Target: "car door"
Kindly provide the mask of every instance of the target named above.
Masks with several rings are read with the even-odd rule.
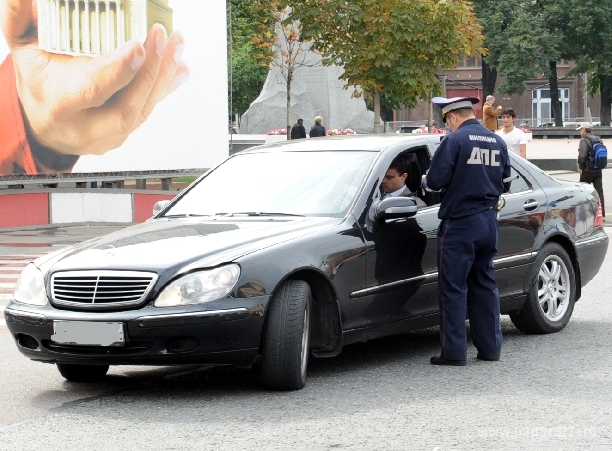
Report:
[[[366,288],[352,295],[364,297],[366,324],[389,322],[433,313],[438,311],[436,254],[437,250],[438,207],[435,195],[431,201],[435,205],[420,207],[415,216],[381,221],[372,217],[372,209],[362,225],[366,242]],[[379,169],[381,179],[392,159],[399,154],[411,153],[417,168],[410,176],[418,182],[408,186],[412,192],[420,183],[420,176],[429,166],[429,151],[426,146],[418,146],[408,150],[391,154],[386,167],[383,163]],[[374,189],[373,206],[380,200],[380,191]],[[421,191],[419,198],[426,198]]]
[[[532,251],[537,233],[542,224],[545,215],[547,199],[545,194],[534,178],[523,168],[517,160],[511,158],[513,176],[517,177],[511,184],[510,191],[502,196],[505,200],[506,204],[501,211],[498,219],[499,227],[498,250],[494,260],[498,288],[501,299],[521,295],[524,290],[524,281],[532,259]]]

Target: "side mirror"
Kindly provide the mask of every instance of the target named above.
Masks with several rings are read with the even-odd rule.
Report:
[[[383,220],[388,219],[401,218],[413,216],[417,213],[418,207],[415,200],[409,197],[396,196],[398,197],[391,197],[381,200],[376,206],[376,218]]]
[[[156,202],[153,207],[153,216],[155,216],[167,206],[170,202],[170,200],[162,200]]]

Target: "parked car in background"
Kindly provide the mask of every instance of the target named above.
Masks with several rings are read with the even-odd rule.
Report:
[[[144,223],[43,256],[27,266],[20,277],[5,313],[6,323],[19,351],[32,360],[56,364],[61,374],[70,381],[91,381],[104,377],[110,365],[236,364],[257,366],[264,386],[273,389],[300,389],[305,385],[309,355],[331,358],[353,343],[439,324],[436,265],[439,194],[420,191],[420,180],[440,142],[440,135],[388,134],[334,137],[321,140],[296,140],[256,147],[237,153],[206,173]],[[609,246],[597,194],[591,185],[556,180],[511,152],[513,180],[499,217],[499,249],[494,261],[502,310],[522,332],[542,334],[560,331],[568,323],[583,286],[597,274]],[[381,181],[393,159],[403,157],[409,166],[408,186],[425,204],[420,208],[412,197],[381,198]]]

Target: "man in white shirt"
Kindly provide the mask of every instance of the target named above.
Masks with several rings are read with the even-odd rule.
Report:
[[[518,128],[514,126],[516,119],[516,114],[512,108],[506,108],[501,111],[502,128],[495,133],[503,138],[506,143],[508,151],[511,151],[519,155],[524,158],[526,158],[526,147],[528,140],[524,132]]]

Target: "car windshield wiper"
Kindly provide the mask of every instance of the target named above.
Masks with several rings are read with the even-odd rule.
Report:
[[[190,217],[194,217],[209,216],[211,215],[207,215],[188,213],[180,213],[182,214],[177,214],[165,215],[161,217],[168,218],[173,218]]]
[[[217,213],[214,215],[231,216],[237,215],[254,216],[285,216],[300,217],[304,217],[305,215],[294,214],[275,212],[233,212],[229,213]]]

